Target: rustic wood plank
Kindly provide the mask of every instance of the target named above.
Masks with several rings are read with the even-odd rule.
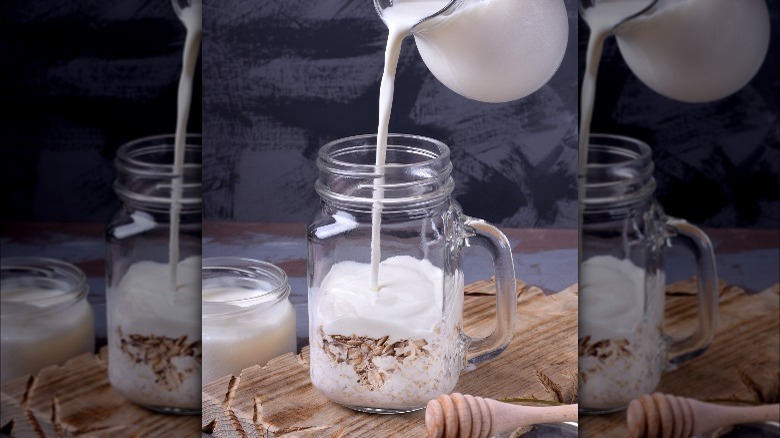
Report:
[[[197,417],[163,415],[144,409],[124,399],[109,383],[107,373],[107,355],[104,347],[98,355],[86,354],[72,359],[61,366],[53,366],[43,369],[35,376],[25,376],[2,385],[2,427],[12,422],[11,435],[21,437],[105,436],[142,437],[164,437],[197,436],[198,430]]]
[[[299,355],[287,354],[271,361],[264,367],[257,366],[246,369],[236,378],[224,377],[205,385],[203,389],[204,415],[202,421],[205,430],[217,437],[252,436],[285,437],[407,436],[412,437],[425,436],[424,411],[401,415],[375,415],[356,412],[329,401],[310,383],[308,365],[308,347]],[[505,352],[497,358],[462,374],[455,391],[493,398],[533,398],[552,401],[573,402],[576,396],[577,350],[577,302],[576,285],[554,295],[545,295],[539,288],[526,286],[518,281],[518,322],[513,340]],[[492,330],[494,310],[493,284],[487,280],[467,285],[466,290],[464,327],[467,333],[476,336]]]
[[[714,342],[703,355],[664,374],[656,391],[704,400],[724,400],[777,403],[780,398],[780,285],[775,285],[757,294],[749,294],[743,289],[720,281],[720,289],[718,332]],[[668,330],[683,333],[690,330],[690,325],[696,313],[695,282],[691,280],[667,286],[666,326]],[[579,431],[581,437],[628,437],[624,411],[608,415],[581,417]]]

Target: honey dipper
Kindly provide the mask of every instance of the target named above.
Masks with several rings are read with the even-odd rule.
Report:
[[[658,393],[650,395],[644,395],[629,404],[627,412],[627,422],[631,438],[646,437],[685,438],[703,433],[723,426],[740,423],[758,422],[774,420],[780,422],[780,404],[745,407],[728,406],[702,402],[697,400]]]
[[[522,426],[543,423],[552,423],[570,421],[576,421],[578,417],[578,404],[547,407],[534,407],[509,404],[490,399],[457,393],[449,395],[441,395],[436,399],[429,401],[426,408],[426,427],[429,437],[434,438],[442,437],[449,438],[483,438],[507,432]]]

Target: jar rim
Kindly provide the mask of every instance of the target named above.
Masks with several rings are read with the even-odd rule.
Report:
[[[376,146],[376,140],[377,134],[361,134],[330,141],[321,147],[318,153],[318,166],[320,168],[326,164],[331,164],[341,166],[353,167],[357,170],[366,168],[366,172],[373,175],[382,176],[376,173],[376,164],[358,164],[339,160],[333,157],[332,151],[337,146],[344,143],[354,142],[367,139],[374,139],[373,143],[369,142],[360,142],[358,146],[354,146],[343,151],[357,150],[372,145]],[[388,133],[388,147],[390,147],[390,139],[408,139],[431,143],[435,145],[439,148],[440,153],[436,154],[420,148],[412,148],[421,155],[429,157],[428,160],[412,163],[385,163],[385,169],[400,169],[418,166],[430,165],[437,162],[450,160],[450,148],[443,142],[433,138],[414,134]]]
[[[604,145],[594,144],[595,141],[604,140],[627,143],[637,148],[639,152],[630,151],[626,149],[621,150],[622,154],[629,159],[625,161],[617,163],[597,163],[588,161],[587,168],[603,168],[614,167],[617,165],[624,165],[631,162],[650,160],[652,155],[652,150],[648,144],[638,139],[626,136],[613,134],[593,133],[590,134],[589,147],[596,146],[605,146],[616,147],[613,145]]]
[[[141,151],[148,152],[154,150],[160,150],[171,149],[175,147],[175,134],[159,134],[135,139],[121,145],[117,151],[115,163],[118,169],[125,170],[129,170],[146,175],[169,176],[173,176],[174,163],[158,163],[146,161],[138,159]],[[194,144],[190,143],[190,139],[198,139],[202,141],[202,135],[195,133],[189,133],[185,135],[185,149],[201,149],[200,144]],[[198,168],[203,167],[201,163],[184,162],[184,168]],[[146,144],[145,147],[136,149],[138,146]]]
[[[58,280],[69,287],[66,291],[67,299],[49,306],[43,306],[36,308],[32,306],[23,313],[4,314],[0,313],[0,317],[12,317],[37,315],[67,308],[87,297],[89,290],[86,276],[82,270],[73,264],[60,260],[45,257],[29,256],[0,257],[0,273],[7,275],[16,270],[21,274],[26,272],[33,275],[19,275],[14,277],[20,279],[51,279]],[[36,285],[36,287],[45,288],[46,285]],[[30,286],[21,284],[17,287]],[[20,301],[25,304],[31,301]],[[10,280],[6,279],[6,284]]]
[[[272,285],[272,289],[257,289],[255,294],[239,299],[212,301],[202,300],[204,304],[222,305],[234,307],[231,309],[223,308],[221,312],[203,312],[202,319],[225,317],[240,314],[262,307],[270,307],[288,298],[291,292],[288,276],[282,269],[272,263],[254,259],[238,257],[210,257],[202,259],[202,280],[229,277],[225,275],[220,277],[219,273],[230,274],[241,274],[230,278],[240,278],[245,281],[254,282],[264,281]]]
[[[653,195],[656,185],[653,177],[654,167],[652,160],[652,150],[648,144],[635,138],[620,135],[595,133],[590,135],[588,155],[585,199],[582,201],[588,210],[596,208],[609,208],[632,205],[644,201]],[[607,158],[606,162],[591,161],[591,155],[601,154]]]
[[[175,134],[161,134],[136,139],[123,144],[118,150],[114,161],[117,173],[113,186],[116,193],[123,201],[131,203],[143,209],[162,212],[168,211],[172,202],[174,181],[178,178],[182,179],[182,195],[180,203],[185,213],[200,212],[202,205],[202,138],[201,134],[185,134],[185,161],[180,176],[175,171],[174,159],[175,153]],[[160,157],[165,157],[165,162],[160,162]]]
[[[444,142],[428,137],[412,134],[390,133],[387,140],[386,163],[380,170],[375,161],[377,142],[377,134],[365,134],[342,138],[329,142],[320,148],[317,161],[319,176],[315,184],[315,190],[323,200],[336,203],[342,208],[368,211],[377,201],[374,197],[374,190],[382,189],[383,213],[425,208],[446,200],[455,188],[451,173],[450,149]],[[341,158],[348,156],[351,160]]]

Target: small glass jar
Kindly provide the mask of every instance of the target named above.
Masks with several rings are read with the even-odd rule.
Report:
[[[15,378],[28,374],[34,374],[44,367],[62,364],[66,360],[84,353],[93,353],[95,344],[93,310],[87,299],[89,290],[84,273],[77,267],[62,261],[37,257],[11,257],[0,259],[0,331],[2,338],[0,345],[0,382],[4,383]]]
[[[587,180],[582,236],[583,255],[579,273],[579,408],[582,413],[608,413],[625,408],[633,398],[653,392],[669,362],[678,363],[698,356],[710,345],[715,333],[717,310],[717,278],[713,251],[708,238],[701,230],[683,220],[667,217],[653,197],[655,186],[650,146],[632,138],[611,135],[591,134],[588,155]],[[697,267],[699,315],[697,329],[687,337],[673,338],[664,332],[665,278],[663,267],[663,249],[673,243],[680,244],[694,252]]]
[[[451,194],[454,187],[448,146],[439,141],[414,135],[393,134],[388,137],[387,162],[382,175],[375,168],[376,135],[357,136],[334,141],[321,147],[317,163],[320,171],[315,187],[322,201],[321,209],[308,226],[308,291],[310,351],[310,372],[312,383],[329,399],[356,410],[378,413],[401,413],[421,409],[432,398],[453,391],[463,367],[496,357],[505,349],[512,337],[516,307],[516,292],[513,262],[509,243],[499,230],[481,220],[465,216]],[[484,246],[494,258],[497,320],[495,332],[483,339],[470,339],[462,330],[464,287],[461,251],[467,245]],[[374,291],[370,285],[372,229],[372,217],[379,203],[381,207],[380,249],[382,257],[378,267],[378,288]],[[373,199],[376,186],[383,195],[381,199]]]
[[[187,135],[182,180],[181,208],[178,218],[178,233],[171,233],[174,174],[174,135],[164,135],[136,140],[119,147],[116,159],[117,175],[114,188],[123,204],[107,226],[107,321],[109,356],[109,379],[113,387],[130,401],[160,412],[197,415],[201,410],[201,332],[200,328],[201,298],[201,139],[199,135]],[[170,264],[170,254],[176,252],[179,256]]]
[[[286,353],[295,353],[297,349],[295,309],[289,299],[291,289],[284,271],[270,263],[249,259],[225,257],[203,259],[202,286],[203,382],[207,383],[227,375],[239,375],[242,370],[254,365],[264,366],[270,359]]]

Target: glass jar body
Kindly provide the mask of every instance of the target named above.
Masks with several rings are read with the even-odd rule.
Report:
[[[462,336],[463,292],[463,276],[460,266],[460,240],[457,236],[459,207],[453,202],[445,202],[435,208],[413,214],[384,214],[382,220],[382,261],[379,268],[379,292],[369,290],[368,273],[370,267],[371,213],[346,212],[324,202],[322,210],[310,224],[308,233],[309,261],[309,330],[312,383],[330,399],[344,405],[362,410],[403,412],[420,408],[429,400],[453,390],[464,363],[465,342]],[[339,277],[350,277],[365,285],[351,301],[337,292],[348,286],[339,283]],[[350,230],[324,236],[322,232],[346,219],[353,221]]]
[[[204,259],[202,276],[203,292],[203,312],[202,323],[203,345],[203,382],[207,383],[227,375],[240,375],[242,370],[254,365],[265,366],[270,359],[286,353],[295,353],[297,349],[295,308],[289,299],[290,289],[286,274],[279,268],[269,263],[255,260],[227,257]]]
[[[33,374],[50,365],[60,365],[70,358],[86,353],[94,352],[95,342],[93,309],[87,300],[88,288],[83,272],[71,264],[55,260],[36,257],[12,257],[0,259],[0,289],[2,308],[0,319],[0,331],[2,335],[0,354],[0,382],[4,383],[27,374]]]
[[[658,226],[661,213],[659,206],[649,199],[618,214],[584,214],[583,233],[583,260],[580,270],[580,283],[581,295],[579,336],[580,408],[587,411],[607,412],[623,408],[633,399],[643,394],[651,393],[656,387],[667,364],[666,340],[663,331],[665,296],[665,276],[663,270],[662,248],[665,238]]]
[[[392,134],[387,138],[386,165],[380,169],[375,165],[376,135],[358,136],[333,141],[320,149],[317,165],[321,171],[315,187],[322,200],[321,208],[308,226],[308,273],[310,372],[312,383],[329,399],[356,410],[378,413],[403,413],[423,408],[430,399],[453,390],[465,363],[475,364],[498,356],[511,340],[516,309],[516,294],[513,263],[509,243],[499,230],[483,221],[465,216],[451,196],[454,185],[448,147],[437,140],[413,135]],[[466,245],[484,246],[493,256],[496,282],[497,323],[495,332],[483,339],[471,339],[462,332],[464,283],[461,250]]]
[[[124,203],[107,227],[107,321],[109,356],[109,379],[113,387],[129,400],[145,407],[165,413],[193,414],[200,412],[201,362],[200,297],[201,242],[202,232],[200,202],[200,137],[188,137],[183,178],[184,188],[180,213],[174,217],[176,233],[172,233],[172,182],[175,177],[172,169],[173,135],[136,140],[120,148],[117,161],[118,175],[115,189]],[[171,247],[176,247],[177,259],[171,264]]]
[[[625,408],[631,400],[654,390],[668,364],[681,362],[696,357],[706,349],[713,339],[717,310],[717,278],[712,247],[706,235],[697,228],[682,220],[666,216],[653,197],[655,186],[650,147],[638,140],[613,135],[593,134],[590,139],[586,193],[582,229],[582,258],[580,262],[579,350],[579,406],[582,413],[609,413]],[[698,326],[689,337],[676,338],[664,332],[664,316],[666,279],[663,268],[664,249],[674,243],[681,243],[693,253],[696,260],[698,297]]]

